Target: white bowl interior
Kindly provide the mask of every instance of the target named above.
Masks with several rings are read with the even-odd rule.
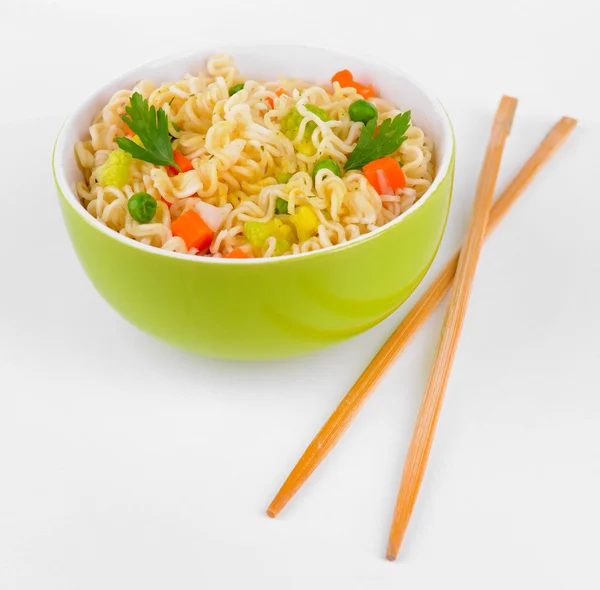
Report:
[[[452,132],[449,120],[439,100],[411,78],[395,68],[374,60],[328,49],[293,45],[228,46],[205,48],[142,65],[111,81],[89,96],[67,121],[59,135],[55,149],[54,164],[57,181],[63,194],[89,221],[108,234],[131,245],[158,253],[204,262],[210,261],[232,263],[237,261],[199,257],[192,257],[182,254],[166,252],[137,242],[112,231],[87,213],[80,203],[75,191],[75,184],[83,178],[73,151],[75,143],[89,137],[89,127],[94,117],[117,90],[133,87],[140,79],[149,79],[158,84],[182,78],[186,73],[195,74],[204,69],[208,57],[223,52],[231,54],[243,76],[258,80],[275,80],[279,77],[298,77],[317,83],[328,84],[332,75],[342,69],[351,69],[357,80],[375,85],[380,96],[389,100],[401,110],[412,110],[412,120],[434,141],[436,172],[434,182],[428,191],[412,208],[382,228],[353,240],[353,244],[398,222],[421,205],[434,190],[446,173],[451,160],[453,145]],[[279,260],[275,259],[248,259],[243,262]],[[308,257],[324,250],[295,255]]]

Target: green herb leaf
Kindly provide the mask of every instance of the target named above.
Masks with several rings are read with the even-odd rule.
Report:
[[[359,169],[368,163],[388,155],[396,151],[407,138],[404,134],[410,126],[411,111],[406,111],[405,113],[397,115],[394,119],[386,119],[381,125],[376,133],[376,127],[377,123],[376,119],[371,119],[363,128],[356,146],[345,165],[345,170]]]
[[[123,120],[129,127],[141,140],[143,147],[141,147],[128,138],[118,137],[116,141],[120,148],[129,153],[135,158],[155,164],[165,166],[170,165],[179,170],[174,158],[168,130],[168,120],[166,112],[161,108],[157,111],[154,106],[149,107],[148,101],[137,92],[132,95],[129,105],[125,108],[127,115],[122,116]]]

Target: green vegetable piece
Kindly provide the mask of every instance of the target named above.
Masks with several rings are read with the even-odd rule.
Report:
[[[233,86],[229,89],[229,94],[230,98],[232,96],[244,88],[244,83],[240,83]]]
[[[292,176],[291,174],[287,173],[281,173],[276,176],[276,181],[280,184],[285,184],[289,181]]]
[[[277,197],[275,205],[275,213],[278,214],[287,214],[288,212],[288,202],[284,199],[280,197]]]
[[[125,108],[127,115],[123,115],[122,119],[141,140],[143,147],[137,144],[129,138],[121,137],[115,139],[121,149],[129,153],[135,158],[155,164],[165,166],[170,165],[179,170],[179,166],[175,162],[168,129],[168,118],[166,112],[161,108],[157,111],[154,106],[150,107],[148,101],[137,92],[132,95],[129,105]]]
[[[288,113],[281,119],[281,131],[289,138],[294,140],[297,135],[298,131],[303,118],[296,107],[292,107]],[[306,109],[316,115],[325,122],[330,120],[330,118],[324,110],[316,105],[306,104]],[[309,139],[316,127],[316,123],[313,121],[309,121],[306,126],[303,140]]]
[[[296,107],[292,107],[288,113],[282,118],[280,124],[281,130],[288,138],[293,139],[296,137],[302,118]]]
[[[130,176],[130,165],[132,161],[132,155],[122,150],[113,150],[108,156],[107,160],[96,170],[96,177],[100,186],[112,186],[121,188],[128,183]]]
[[[263,248],[267,239],[273,236],[277,241],[277,250],[281,247],[285,246],[281,252],[288,250],[292,241],[294,240],[293,228],[279,219],[273,219],[269,222],[251,221],[244,222],[244,234],[252,246],[259,248]]]
[[[313,181],[314,181],[318,172],[322,169],[326,169],[330,171],[339,177],[341,177],[341,171],[338,165],[334,160],[330,159],[326,159],[320,161],[314,166],[312,174]]]
[[[244,225],[244,234],[250,243],[252,245],[261,249],[267,239],[271,234],[271,227],[267,224],[263,222],[247,221]]]
[[[275,252],[277,255],[281,255],[285,252],[290,249],[290,243],[286,240],[277,239]]]
[[[149,223],[154,217],[157,207],[157,201],[149,194],[144,192],[140,192],[132,195],[128,202],[128,209],[131,216],[137,221],[142,224]]]
[[[315,105],[310,104],[306,104],[305,106],[307,110],[318,116],[322,121],[326,122],[330,120],[329,116],[325,110]]]
[[[270,229],[270,235],[274,236],[278,240],[284,240],[290,242],[294,241],[294,233],[291,225],[287,223],[284,223],[281,219],[277,218],[270,221],[269,223]]]
[[[372,119],[377,117],[378,112],[375,106],[369,102],[363,99],[361,99],[352,103],[349,108],[349,115],[352,121],[358,122],[367,123]]]
[[[362,128],[357,144],[354,149],[345,165],[345,170],[359,169],[370,162],[386,156],[396,151],[407,138],[404,134],[410,126],[411,115],[411,111],[406,111],[405,113],[397,115],[394,119],[388,119],[384,120],[376,134],[376,129],[377,119],[372,119]]]

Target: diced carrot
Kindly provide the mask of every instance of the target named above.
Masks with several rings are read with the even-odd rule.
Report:
[[[337,72],[331,79],[331,82],[338,82],[341,87],[347,87],[353,85],[353,75],[349,70],[345,69]]]
[[[237,259],[248,258],[248,256],[245,251],[240,248],[237,248],[222,257],[224,258]]]
[[[188,249],[192,248],[196,248],[201,251],[205,249],[211,244],[213,237],[213,232],[206,224],[202,218],[192,208],[182,215],[171,224],[171,230],[174,236],[182,237]]]
[[[367,100],[371,98],[375,97],[375,92],[374,87],[370,84],[366,86],[356,82],[353,85],[357,91],[363,98]]]
[[[265,99],[265,103],[266,101],[269,105],[271,109],[274,109],[274,103],[272,97],[267,96]]]
[[[362,169],[367,179],[379,194],[390,194],[397,189],[405,187],[406,179],[403,171],[398,161],[390,157],[384,157],[366,164]]]
[[[190,171],[194,169],[192,162],[187,158],[175,150],[173,150],[173,156],[175,161],[179,167],[179,170],[173,166],[168,165],[166,166],[167,172],[169,176],[176,176],[181,172],[185,172]]]
[[[192,162],[186,157],[180,153],[173,149],[173,156],[175,161],[180,168],[181,172],[185,172],[190,171],[194,169]]]
[[[125,128],[125,132],[128,136],[132,137],[136,135],[125,122],[124,124]]]
[[[376,94],[373,86],[370,84],[366,86],[354,80],[353,75],[349,70],[341,70],[334,75],[331,79],[332,83],[337,81],[341,87],[350,87],[355,88],[358,93],[365,99],[374,98]]]
[[[285,92],[283,88],[279,88],[276,92],[276,95],[279,97],[286,93]]]

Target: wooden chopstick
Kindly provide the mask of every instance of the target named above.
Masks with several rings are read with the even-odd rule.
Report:
[[[439,304],[452,285],[460,252],[459,250],[445,266],[427,290],[389,338],[357,380],[305,451],[300,459],[269,506],[267,514],[272,517],[276,517],[337,443],[359,413],[377,384],[391,366],[398,356]],[[576,120],[564,116],[553,128],[495,203],[489,217],[486,235],[490,235],[531,182],[534,177],[563,143],[577,124]]]
[[[510,132],[518,100],[505,96],[500,101],[495,118],[476,192],[472,216],[458,262],[454,282],[434,360],[406,460],[401,484],[395,507],[386,556],[390,560],[396,560],[417,497],[427,464],[444,396],[466,313],[479,256],[492,203],[495,186],[506,140]]]

